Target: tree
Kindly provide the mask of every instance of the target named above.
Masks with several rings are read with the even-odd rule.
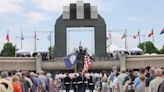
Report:
[[[13,46],[13,44],[9,42],[5,43],[2,50],[0,54],[1,56],[10,57],[14,57],[15,55],[15,46]]]
[[[160,49],[160,54],[164,54],[164,45],[162,49]]]
[[[141,43],[137,46],[140,48],[141,48],[144,52],[146,48],[146,53],[150,53],[148,54],[155,53],[159,53],[158,49],[156,48],[152,42],[148,41]]]

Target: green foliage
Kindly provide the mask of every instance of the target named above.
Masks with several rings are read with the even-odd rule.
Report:
[[[160,54],[164,54],[164,45],[162,49],[160,49]]]
[[[146,53],[150,53],[148,54],[155,53],[159,53],[158,49],[156,48],[152,42],[148,41],[141,43],[137,46],[140,48],[144,51],[146,50]]]
[[[1,56],[10,57],[14,57],[15,55],[15,46],[12,45],[12,43],[8,42],[6,43],[5,43],[1,52]]]

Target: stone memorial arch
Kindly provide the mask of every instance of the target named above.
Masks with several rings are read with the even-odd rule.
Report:
[[[56,21],[55,28],[54,26],[55,32],[55,42],[54,57],[65,57],[67,54],[67,28],[71,28],[76,27],[74,28],[79,28],[83,27],[83,28],[87,27],[91,27],[94,28],[94,46],[95,56],[98,57],[102,57],[106,55],[106,24],[104,20],[98,13],[97,6],[93,6],[89,3],[85,3],[82,1],[77,1],[77,3],[71,3],[70,6],[64,6],[63,9],[63,13]],[[78,35],[80,35],[79,33]]]

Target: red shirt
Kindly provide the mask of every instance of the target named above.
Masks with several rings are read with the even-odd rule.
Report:
[[[22,92],[21,86],[19,82],[13,82],[13,87],[14,91],[12,92]]]

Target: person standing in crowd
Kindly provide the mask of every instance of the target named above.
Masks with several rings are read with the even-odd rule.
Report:
[[[48,73],[46,74],[47,78],[47,88],[48,92],[50,91],[50,88],[51,84],[53,81],[51,73]]]
[[[78,84],[77,92],[85,92],[85,90],[83,80],[84,77],[83,76],[80,72],[79,75],[77,78],[77,86]]]
[[[145,75],[141,74],[139,77],[140,79],[140,83],[136,86],[135,91],[136,92],[145,92]],[[141,71],[142,71],[142,70],[141,69]]]
[[[163,81],[160,85],[159,84],[158,91],[156,92],[164,92],[164,80]],[[162,72],[162,78],[164,79],[164,69]]]
[[[19,77],[17,76],[13,76],[12,80],[13,88],[14,89],[13,92],[23,92],[21,86],[19,79]]]
[[[8,85],[7,92],[13,92],[13,88],[12,83],[11,81],[7,80],[8,76],[8,73],[6,72],[2,72],[1,75],[0,83],[6,83]]]
[[[73,87],[74,92],[77,92],[77,75],[75,73],[72,79],[72,89]]]
[[[112,88],[113,92],[120,92],[119,88],[119,84],[118,79],[119,74],[118,71],[115,75],[115,77],[113,83],[113,90]]]
[[[6,86],[2,83],[0,83],[0,92],[7,92],[7,87],[4,87]]]
[[[87,91],[86,90],[87,84],[88,83],[87,79],[85,75],[82,75],[82,79],[83,83],[82,82],[83,86],[83,92]]]
[[[50,84],[49,75],[48,77],[47,73],[44,73],[45,78],[46,82],[45,80],[46,91],[49,92],[49,82]]]
[[[145,77],[150,77],[150,72],[149,72],[151,68],[152,67],[149,66],[145,67]]]
[[[39,86],[39,80],[37,79],[37,75],[35,73],[31,72],[30,75],[31,79],[33,83],[32,88],[31,87],[32,92],[38,92]]]
[[[126,81],[123,87],[123,92],[135,92],[134,89],[134,85],[133,87],[134,83],[135,77],[133,73],[134,73],[132,69],[130,69],[128,73],[129,73],[127,78],[126,76],[125,78],[126,80],[124,81]]]
[[[38,77],[41,88],[40,87],[41,92],[46,92],[46,78],[43,71],[40,71],[40,72]]]
[[[149,71],[149,75],[151,76],[147,77],[146,76],[145,83],[145,92],[148,92],[149,85],[151,81],[155,78],[155,69],[153,68],[152,67]]]
[[[94,84],[92,76],[90,76],[88,80],[88,87],[90,91],[91,92],[93,92],[94,88]]]
[[[114,78],[117,76],[115,76],[117,72],[117,67],[113,67],[112,70],[112,71],[108,77],[108,82],[110,83],[109,88],[110,86],[110,92],[112,92],[113,84]]]
[[[51,89],[54,89],[49,91],[51,92],[59,92],[60,90],[61,85],[60,82],[62,80],[58,79],[55,79],[53,82],[53,88]]]
[[[108,84],[107,79],[103,78],[102,79],[102,85],[101,83],[102,87],[102,88],[101,92],[108,92]]]
[[[22,78],[21,78],[24,84],[25,90],[25,92],[29,92],[30,91],[31,83],[30,85],[31,79],[30,80],[27,76],[27,72],[26,71],[22,71]]]
[[[158,86],[159,88],[160,82],[161,84],[163,80],[162,75],[162,70],[159,68],[155,70],[155,72],[156,78],[151,81],[149,87],[148,92],[157,92],[158,90]]]
[[[32,80],[30,77],[30,73],[28,71],[24,71],[23,74],[24,77],[27,82],[28,86],[28,92],[31,92],[32,88],[33,85]]]
[[[98,77],[96,80],[95,87],[97,92],[101,92],[102,86],[102,82],[101,78]]]
[[[69,92],[70,90],[71,78],[70,80],[69,74],[66,74],[66,77],[64,79],[64,84],[66,92]]]
[[[21,86],[22,92],[26,92],[27,89],[26,88],[27,85],[25,80],[24,79],[22,75],[23,74],[19,72],[18,71],[15,75],[19,77],[19,81]]]
[[[118,77],[119,88],[120,92],[123,92],[123,82],[126,76],[127,76],[126,71],[125,67],[124,69],[123,67],[121,70],[121,73]]]
[[[136,88],[139,84],[140,86],[141,81],[142,80],[140,80],[142,75],[142,77],[145,76],[145,69],[143,68],[142,67],[139,71],[139,75],[136,79],[135,77],[134,84],[134,88]]]

